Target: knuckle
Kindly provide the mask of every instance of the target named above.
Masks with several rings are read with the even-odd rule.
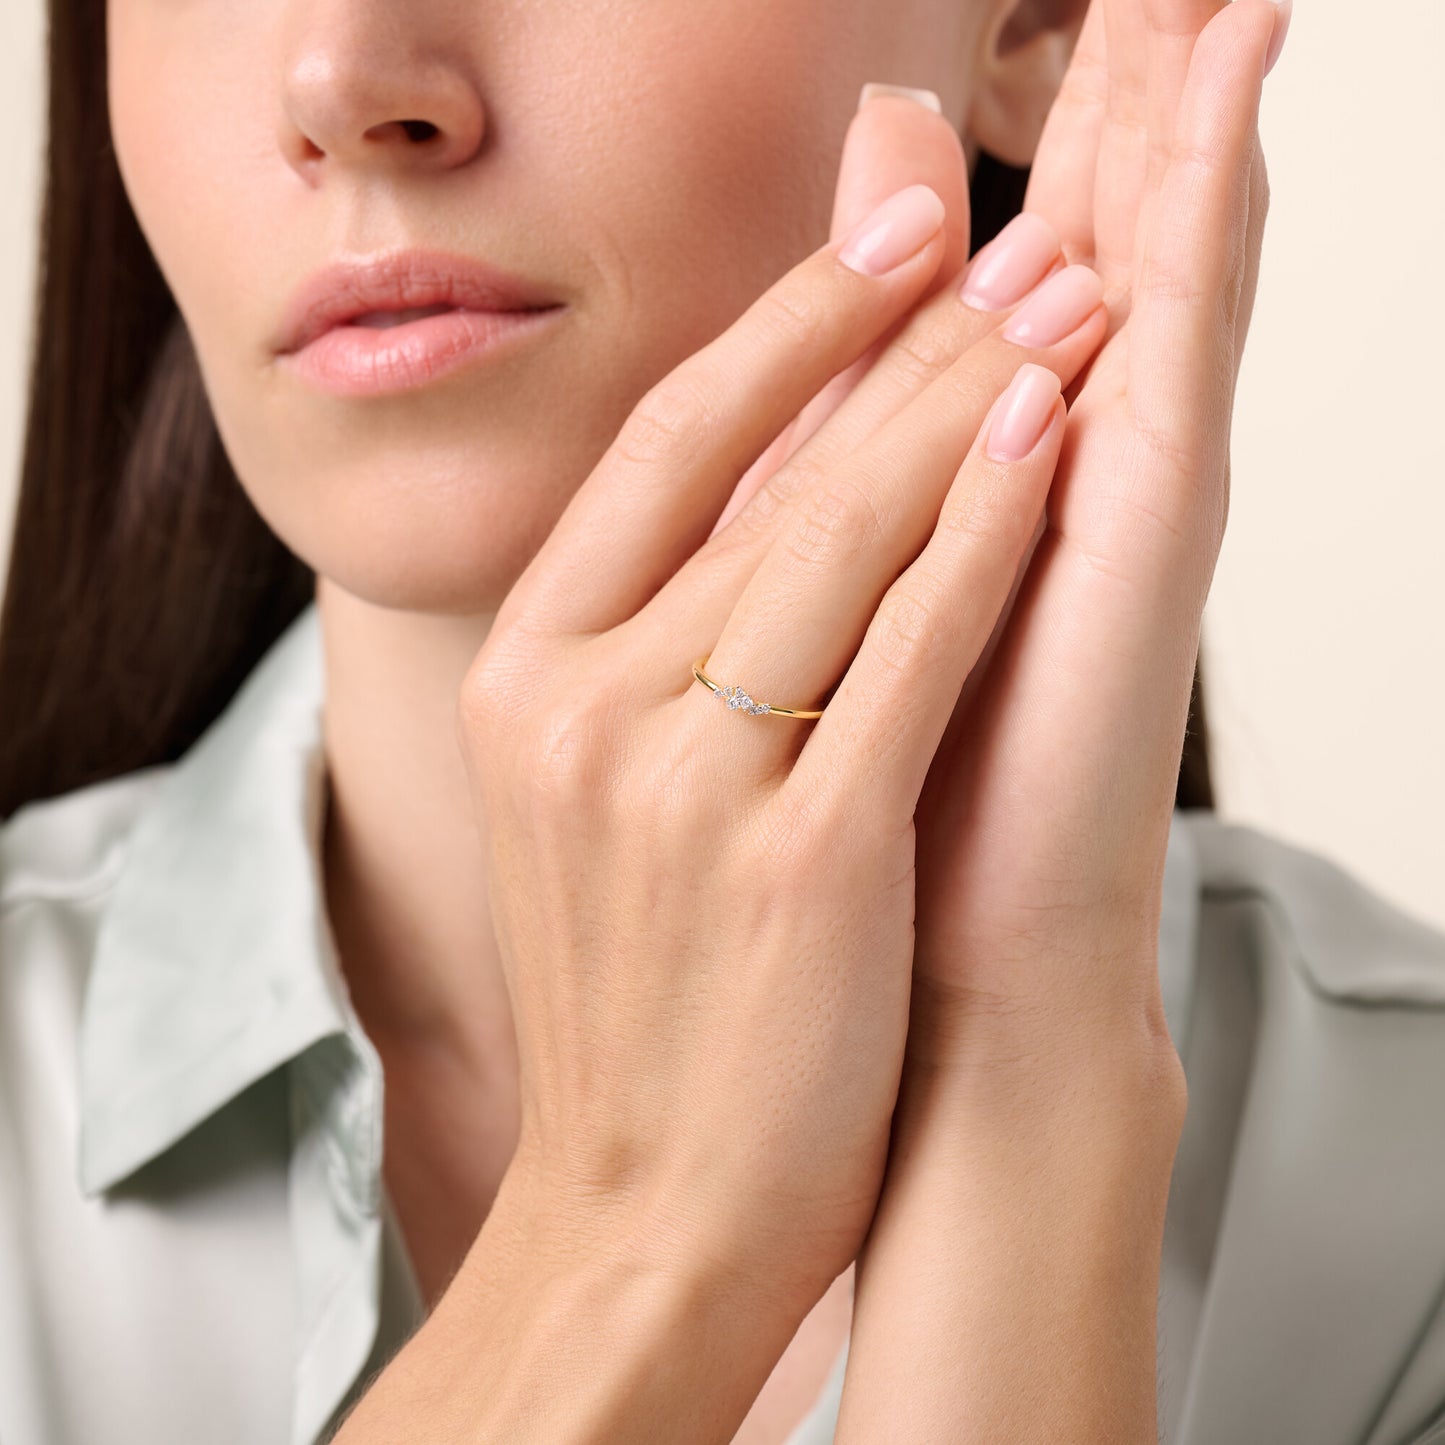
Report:
[[[948,417],[957,419],[958,424],[977,430],[989,409],[1011,381],[1019,363],[1019,347],[1002,339],[1001,333],[1007,322],[995,319],[990,329],[974,346],[955,358],[952,364],[939,378],[927,397],[927,404],[941,406]]]
[[[1198,32],[1199,27],[1195,15],[1170,0],[1149,0],[1144,8],[1150,35],[1193,42]]]
[[[1183,555],[1194,547],[1201,521],[1194,513],[1198,494],[1187,488],[1181,488],[1167,499],[1175,504],[1171,511],[1163,505],[1151,505],[1145,497],[1126,494],[1111,495],[1104,507],[1110,529],[1124,540],[1123,553],[1137,555],[1143,547],[1156,548],[1163,544]],[[1171,443],[1170,449],[1177,457],[1184,450]],[[1191,470],[1198,470],[1197,457]]]
[[[570,807],[584,801],[594,809],[599,798],[610,791],[611,751],[605,744],[606,712],[590,699],[585,689],[579,689],[580,696],[570,696],[539,709],[516,731],[518,759],[523,782],[530,794],[540,802]]]
[[[1151,129],[1147,149],[1147,157],[1149,173],[1154,176],[1162,175],[1174,154],[1174,147],[1172,137],[1160,131]]]
[[[456,721],[459,741],[466,752],[480,742],[505,735],[526,706],[525,691],[518,684],[525,671],[511,665],[507,654],[492,647],[484,647],[465,674],[456,697]]]
[[[1001,525],[997,500],[992,494],[976,485],[969,485],[966,475],[951,489],[939,514],[935,532],[951,539],[960,541],[971,550],[985,546],[995,550],[999,547]]]
[[[1056,103],[1068,108],[1087,110],[1103,109],[1108,102],[1109,87],[1107,66],[1094,58],[1076,54],[1057,93]]]
[[[893,671],[906,676],[913,675],[935,655],[944,638],[942,611],[946,601],[941,585],[927,573],[915,570],[906,576],[909,580],[896,582],[882,598],[870,630],[870,647],[875,658]]]
[[[492,732],[497,725],[503,710],[499,705],[500,693],[475,667],[466,674],[457,695],[456,704],[456,722],[459,742],[467,749],[476,741]]]
[[[650,739],[646,747],[639,747],[616,782],[614,800],[621,823],[630,830],[673,835],[696,822],[707,793],[706,780],[699,776],[698,753],[693,735],[686,729],[668,735],[666,740]]]
[[[766,344],[792,349],[811,347],[826,328],[829,312],[821,297],[812,291],[791,287],[781,287],[768,292],[759,300],[755,319],[764,336]]]
[[[1177,267],[1154,258],[1146,259],[1139,282],[1139,293],[1148,299],[1183,304],[1192,308],[1201,306],[1218,298],[1195,277]]]
[[[799,497],[806,495],[822,484],[825,473],[824,463],[806,448],[791,457],[773,472],[735,519],[749,537],[774,536],[782,513],[795,504]]]
[[[1182,478],[1192,477],[1198,470],[1200,460],[1196,446],[1175,435],[1168,427],[1157,424],[1149,418],[1135,414],[1135,433],[1151,459],[1164,465],[1170,474]]]
[[[646,393],[626,420],[614,444],[615,454],[624,462],[644,466],[655,465],[680,457],[690,457],[716,430],[719,413],[711,391],[695,367],[687,366],[666,376]]]
[[[1228,148],[1217,139],[1205,139],[1185,137],[1176,137],[1170,148],[1171,161],[1182,169],[1203,171],[1208,174],[1213,174],[1227,168],[1231,158]]]
[[[1147,85],[1144,80],[1113,74],[1109,77],[1107,95],[1107,118],[1109,126],[1146,135],[1149,128],[1149,115]]]
[[[486,640],[464,673],[457,697],[458,722],[486,732],[508,731],[532,710],[554,669],[553,639],[544,624],[535,624],[525,616],[506,616],[506,602],[498,611]]]
[[[805,496],[798,506],[794,523],[785,534],[784,543],[790,556],[808,566],[843,564],[875,546],[886,533],[885,522],[874,499],[865,486],[845,475],[834,474]]]
[[[889,349],[888,364],[915,386],[929,383],[957,361],[960,349],[956,338],[948,334],[930,317],[923,317],[900,333]]]

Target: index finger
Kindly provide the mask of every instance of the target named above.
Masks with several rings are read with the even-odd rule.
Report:
[[[830,242],[787,273],[724,332],[674,369],[644,395],[599,463],[577,491],[551,533],[509,593],[497,617],[579,635],[606,631],[633,616],[701,545],[741,475],[821,386],[856,358],[915,301],[942,259],[944,203],[931,188],[917,184],[897,191],[846,237]]]

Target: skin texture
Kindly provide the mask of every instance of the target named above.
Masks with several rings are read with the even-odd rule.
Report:
[[[327,739],[335,792],[327,848],[328,897],[353,996],[388,1065],[389,1182],[417,1239],[474,1235],[515,1138],[515,1060],[491,918],[475,887],[489,819],[469,803],[450,739],[457,689],[518,575],[644,389],[692,353],[820,237],[836,143],[860,80],[887,76],[940,91],[949,121],[1007,157],[1028,158],[1063,68],[1067,6],[810,7],[649,8],[614,42],[597,14],[501,6],[480,19],[437,5],[393,31],[380,6],[263,5],[243,18],[112,0],[112,116],[127,186],[195,337],[227,447],[263,515],[318,571],[329,669]],[[945,1199],[975,1219],[984,1257],[1007,1261],[1019,1250],[991,1221],[1018,1193],[947,1194],[962,1165],[1001,1164],[993,1121],[1022,1097],[1041,1141],[1059,1127],[1065,1082],[1106,1056],[1131,1061],[1107,1076],[1128,1134],[1148,1145],[1087,1181],[1106,1221],[1143,1166],[1149,1188],[1128,1200],[1148,1229],[1158,1222],[1183,1085],[1146,1045],[1163,1041],[1150,953],[1168,798],[1199,615],[1223,524],[1232,374],[1247,327],[1262,215],[1240,77],[1261,68],[1271,21],[1261,0],[1246,0],[1213,46],[1194,104],[1192,135],[1239,184],[1215,186],[1187,230],[1223,243],[1196,249],[1137,244],[1167,158],[1174,110],[1195,37],[1220,6],[1098,2],[1080,76],[1100,78],[1110,16],[1107,106],[1075,87],[1072,118],[1030,194],[1074,258],[1093,261],[1110,288],[1112,340],[1077,397],[1082,427],[1061,463],[1042,548],[993,671],[977,666],[919,815],[919,947],[913,984],[925,1022],[909,1034],[908,1127],[943,1143],[909,1150],[908,1183],[886,1194],[892,1239],[912,1240]],[[290,285],[340,244],[361,250],[409,239],[454,245],[546,281],[570,311],[545,345],[426,394],[356,407],[301,395],[270,363],[264,343]],[[867,191],[926,177],[950,205],[941,285],[958,260],[960,174],[947,175],[940,132],[915,151],[901,121],[833,200],[834,230]],[[1118,1284],[1134,1311],[1127,1416],[1097,1417],[1115,1439],[1144,1420],[1140,1341],[1152,1340],[1150,1271],[1132,1267],[1080,1291],[1085,1306]],[[885,1370],[850,1366],[845,1422],[886,1408]],[[866,403],[819,434],[813,456],[846,455],[868,434]],[[1130,636],[1111,674],[1055,666],[1061,634],[1074,657],[1098,657],[1102,639]],[[976,1296],[990,1322],[1019,1295],[1005,1272]],[[389,121],[423,117],[442,127],[437,145],[413,148]],[[814,784],[827,779],[837,710],[814,730]],[[1081,1435],[1092,1403],[1063,1398],[1053,1434]],[[270,273],[275,235],[319,250]],[[916,780],[879,743],[870,756],[904,794]],[[1012,1421],[1002,1406],[979,1400],[979,1438]],[[880,1268],[865,1320],[897,1310]],[[1239,136],[1199,119],[1209,108],[1246,117]],[[1137,719],[1137,746],[1108,745],[1124,714]],[[463,1161],[448,1143],[459,1128],[484,1145]],[[1179,276],[1197,281],[1222,311],[1180,294]],[[1181,214],[1194,172],[1180,173],[1169,215]],[[1009,757],[1039,793],[1024,796],[998,757]],[[171,149],[178,116],[194,124],[191,146]],[[946,1097],[951,1130],[921,1124]],[[1079,698],[1052,684],[1059,672],[1084,684]],[[619,127],[639,110],[670,125]],[[1136,290],[1151,302],[1126,331]],[[971,831],[959,828],[958,798],[969,798]],[[1081,1381],[1105,1362],[1073,1360]],[[1030,1070],[1040,1055],[1069,1069]]]
[[[473,814],[453,733],[457,690],[503,598],[645,389],[724,327],[785,270],[827,238],[841,142],[863,82],[880,79],[936,89],[954,130],[1020,160],[1031,151],[1064,68],[1075,8],[914,0],[903,5],[815,0],[785,7],[745,0],[704,8],[672,0],[627,9],[589,4],[409,5],[340,1],[233,6],[109,0],[110,120],[131,203],[191,330],[224,441],[244,486],[271,527],[318,571],[328,673],[325,729],[333,792],[326,856],[332,919],[357,1009],[388,1061],[389,1163],[419,1238],[448,1240],[425,1265],[435,1291],[480,1222],[516,1139],[516,1058],[490,912],[477,886],[486,822]],[[267,346],[293,287],[336,253],[426,243],[485,258],[546,284],[570,311],[542,345],[419,393],[357,403],[317,396],[278,372]],[[439,142],[416,147],[393,122],[423,117],[441,129]],[[963,216],[951,200],[950,266],[963,261]],[[449,1145],[459,1132],[479,1143],[464,1159]]]
[[[375,0],[172,6],[159,0],[108,0],[108,75],[113,141],[134,209],[189,326],[224,441],[242,483],[271,527],[317,571],[328,676],[324,724],[331,788],[325,855],[328,909],[354,1005],[387,1065],[387,1180],[428,1302],[435,1303],[491,1206],[518,1139],[517,1052],[490,908],[478,885],[488,825],[473,809],[454,732],[457,690],[509,589],[645,389],[729,323],[778,275],[826,238],[836,206],[860,213],[891,167],[920,162],[949,205],[947,272],[963,264],[967,230],[958,137],[1020,163],[1032,153],[1079,21],[1078,4],[1015,6],[1002,0],[808,0],[783,7],[752,0],[702,7],[680,0],[629,7],[622,25],[615,6],[423,3],[398,8]],[[409,397],[349,404],[307,393],[278,374],[267,345],[293,287],[334,255],[412,243],[477,255],[547,284],[571,311],[546,344]],[[820,1384],[846,1327],[852,1277],[845,1273],[809,1317],[738,1438],[777,1439]],[[840,146],[864,81],[932,87],[950,124],[921,142],[885,128],[863,133],[852,193],[834,196]],[[414,147],[392,122],[422,117],[442,132],[434,147]]]

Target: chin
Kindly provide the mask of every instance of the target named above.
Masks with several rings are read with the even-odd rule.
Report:
[[[377,607],[469,616],[495,612],[611,443],[634,398],[626,387],[574,389],[569,407],[557,402],[558,385],[527,397],[489,395],[487,388],[468,388],[459,384],[374,406],[355,406],[289,394],[257,404],[224,391],[215,412],[224,446],[248,495],[271,530],[308,566],[351,595]]]
[[[389,473],[384,479],[348,477],[344,494],[332,494],[323,503],[313,491],[313,504],[300,516],[294,490],[266,521],[308,566],[354,597],[380,608],[461,616],[494,613],[545,540],[570,497],[570,491],[554,495],[530,485],[528,476],[496,477],[491,466],[464,482]]]

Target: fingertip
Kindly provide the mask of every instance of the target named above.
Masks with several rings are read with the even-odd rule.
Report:
[[[1254,53],[1261,61],[1259,76],[1261,83],[1277,57],[1278,48],[1282,46],[1292,10],[1292,0],[1232,0],[1203,28],[1201,38],[1210,33],[1214,45],[1223,47],[1227,50],[1242,47]]]
[[[1292,0],[1274,0],[1276,14],[1273,18],[1273,27],[1265,58],[1264,71],[1265,77],[1271,72],[1280,56],[1289,28],[1292,15]]]
[[[999,397],[988,421],[986,453],[994,461],[1017,462],[1031,454],[1047,434],[1056,417],[1062,390],[1061,380],[1051,369],[1034,362],[1023,362]]]
[[[998,311],[1019,303],[1036,285],[1066,264],[1058,231],[1042,214],[1025,209],[1010,219],[992,239],[979,249],[966,268],[959,294],[964,303],[977,310]]]
[[[871,277],[879,277],[895,269],[919,253],[940,233],[945,216],[945,203],[935,190],[926,184],[914,183],[896,192],[879,205],[845,237],[838,250],[838,260],[849,269]]]

